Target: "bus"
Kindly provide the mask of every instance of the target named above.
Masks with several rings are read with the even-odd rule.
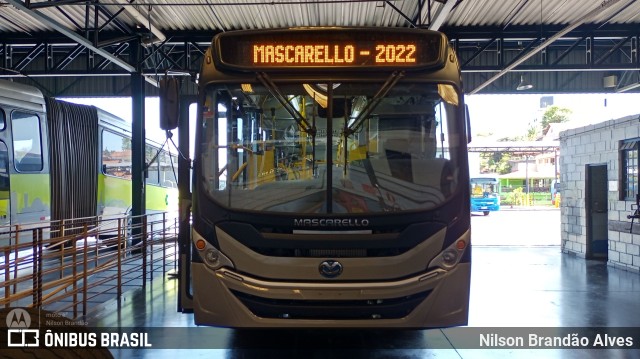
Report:
[[[482,212],[485,216],[489,215],[491,211],[498,211],[500,208],[499,183],[499,179],[492,177],[470,177],[471,196],[470,200],[471,208],[471,212]]]
[[[192,230],[187,264],[180,270],[182,300],[178,310],[193,311],[195,324],[231,327],[335,327],[422,328],[467,325],[471,261],[467,128],[461,76],[456,54],[443,34],[423,29],[330,27],[232,31],[216,35],[206,53],[198,80],[199,89],[191,206]]]
[[[13,238],[9,235],[10,226],[41,225],[56,221],[98,216],[104,219],[128,215],[131,208],[131,126],[125,121],[107,112],[92,106],[79,105],[44,96],[40,90],[34,87],[0,79],[0,233],[0,246],[10,245]],[[177,212],[178,193],[175,171],[177,157],[152,141],[146,141],[146,156],[148,164],[146,183],[147,213]],[[101,233],[110,233],[102,228]]]

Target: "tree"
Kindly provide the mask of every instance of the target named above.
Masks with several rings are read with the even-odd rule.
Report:
[[[480,155],[481,161],[480,165],[481,169],[481,173],[491,173],[506,174],[511,172],[511,166],[509,162],[512,158],[512,154],[508,152],[487,152]],[[522,141],[524,138],[521,136],[514,137],[503,137],[498,139],[497,142],[513,142]]]
[[[534,141],[538,139],[539,133],[540,132],[538,127],[534,124],[535,125],[530,125],[525,138],[529,141]]]
[[[121,142],[122,144],[122,149],[125,150],[131,150],[132,146],[131,139],[123,137]]]
[[[525,140],[525,137],[521,136],[516,136],[512,137],[503,137],[498,139],[497,142],[516,142]]]
[[[508,163],[512,156],[510,152],[487,152],[481,154],[481,173],[492,173],[505,174],[511,172],[511,165]]]
[[[567,108],[563,108],[556,106],[550,106],[544,113],[542,119],[541,123],[543,131],[550,123],[561,123],[569,121],[569,117],[573,111]]]

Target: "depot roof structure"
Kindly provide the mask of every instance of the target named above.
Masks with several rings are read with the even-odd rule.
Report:
[[[640,0],[399,0],[380,1],[360,0],[318,0],[314,1],[268,0],[221,1],[217,0],[57,0],[0,0],[0,77],[35,84],[51,96],[115,96],[128,94],[127,75],[141,70],[152,89],[160,74],[169,72],[190,77],[198,71],[202,57],[214,34],[232,30],[318,26],[358,26],[426,28],[443,31],[455,47],[461,60],[466,93],[563,93],[639,91],[638,42],[640,38]]]

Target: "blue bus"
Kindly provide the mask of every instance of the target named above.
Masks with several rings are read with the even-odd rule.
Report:
[[[470,178],[471,194],[471,212],[482,212],[486,217],[492,211],[498,211],[500,208],[500,198],[498,192],[499,182],[498,178],[492,177],[477,177],[473,178]]]

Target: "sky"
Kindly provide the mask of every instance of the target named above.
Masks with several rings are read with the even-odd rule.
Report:
[[[569,127],[579,127],[636,114],[640,114],[640,94],[625,93],[617,94],[557,94],[553,95],[529,94],[501,95],[466,95],[465,101],[469,108],[471,123],[471,131],[472,135],[485,134],[492,134],[492,138],[510,137],[526,135],[529,126],[537,120],[539,124],[546,109],[540,107],[541,98],[551,96],[553,100],[553,105],[571,110]]]
[[[512,137],[526,135],[529,126],[536,121],[540,122],[545,109],[540,107],[541,98],[552,96],[553,105],[571,109],[570,127],[579,127],[631,115],[640,114],[640,94],[634,93],[621,93],[619,94],[558,94],[554,95],[528,94],[500,95],[466,95],[465,100],[469,108],[472,134],[476,136],[480,134],[486,135],[491,134],[491,138]],[[131,123],[131,98],[66,98],[71,102],[94,105],[119,117]],[[157,97],[148,97],[145,102],[146,132],[147,137],[161,143],[165,142],[165,133],[159,128],[159,101]],[[177,145],[178,134],[175,129],[173,138]],[[191,112],[193,119],[195,114],[195,108]]]

